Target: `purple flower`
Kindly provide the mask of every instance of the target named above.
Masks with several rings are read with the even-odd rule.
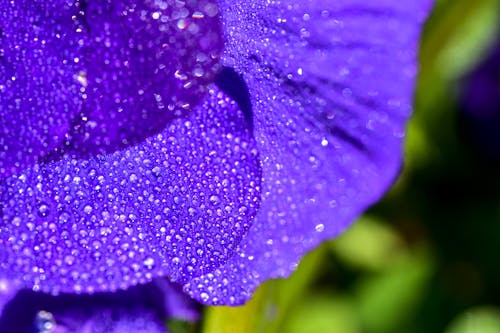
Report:
[[[165,325],[164,321],[167,317],[192,321],[198,319],[198,310],[194,301],[185,298],[185,294],[175,288],[165,280],[160,279],[148,284],[132,287],[124,291],[86,295],[64,294],[57,296],[32,291],[24,289],[18,292],[3,310],[3,314],[0,318],[0,332],[15,332],[72,333],[76,332],[89,333],[136,333],[140,332],[155,333],[165,332]]]
[[[3,0],[0,5],[0,185],[2,222],[0,229],[0,280],[8,290],[27,288],[48,293],[91,294],[97,292],[110,293],[164,277],[181,286],[193,298],[205,304],[240,304],[249,299],[259,283],[270,278],[287,276],[306,252],[343,231],[364,209],[379,199],[394,180],[401,165],[401,146],[411,107],[415,75],[417,46],[422,24],[431,1],[384,0],[371,3],[359,0],[257,1],[194,0],[188,1],[127,1],[58,0],[43,2]]]
[[[491,49],[486,56],[478,66],[468,74],[464,81],[462,88],[463,92],[461,96],[461,114],[462,122],[468,133],[473,140],[477,145],[478,149],[483,151],[489,158],[500,162],[500,58],[500,39]]]

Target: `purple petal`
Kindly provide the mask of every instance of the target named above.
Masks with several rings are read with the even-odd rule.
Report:
[[[184,115],[199,103],[215,73],[222,43],[217,7],[214,0],[179,1],[173,0],[162,1],[109,0],[105,1],[87,1],[79,17],[83,32],[81,55],[84,66],[84,80],[82,93],[85,100],[79,121],[75,123],[70,136],[70,148],[79,154],[109,151],[140,142],[146,138],[161,131],[170,120]]]
[[[25,290],[20,291],[7,305],[3,314],[0,318],[0,332],[12,331],[15,327],[16,332],[24,333],[33,332],[56,333],[131,333],[142,332],[147,333],[166,332],[165,322],[171,309],[165,307],[166,303],[175,308],[183,307],[191,301],[182,299],[179,294],[171,295],[170,290],[176,288],[172,286],[159,288],[156,282],[145,285],[133,287],[125,291],[110,293],[100,293],[92,295],[77,295],[63,294],[56,296]],[[195,311],[191,303],[191,310]]]
[[[44,2],[24,1],[3,1],[0,17],[0,178],[7,176],[33,163],[37,158],[46,154],[62,143],[65,134],[69,129],[72,117],[79,112],[81,105],[79,94],[80,85],[73,77],[79,70],[79,65],[72,61],[76,55],[73,50],[77,47],[77,35],[74,30],[71,17],[75,13],[75,9],[67,6],[64,0],[56,0]]]
[[[146,138],[161,131],[170,120],[185,114],[199,103],[218,67],[218,57],[222,44],[217,8],[213,0],[182,2],[171,0],[161,2],[128,0],[86,1],[51,1],[38,4],[31,1],[23,0],[2,4],[0,31],[0,112],[2,135],[0,139],[0,177],[8,176],[30,165],[41,157],[57,149],[82,157],[102,152],[110,152],[140,142]]]
[[[345,0],[325,1],[320,0],[271,2],[270,1],[219,1],[227,42],[222,64],[233,67],[243,75],[248,87],[254,114],[255,136],[262,162],[262,202],[254,223],[233,256],[224,267],[194,279],[184,287],[193,297],[207,304],[240,304],[248,299],[259,283],[269,278],[284,277],[294,270],[302,255],[323,241],[339,234],[365,209],[379,199],[394,180],[401,165],[402,149],[406,121],[410,115],[416,69],[417,42],[428,2],[388,0],[374,2]]]
[[[181,320],[194,322],[200,319],[199,304],[190,298],[183,292],[181,287],[168,282],[166,279],[156,279],[153,283],[156,289],[158,289],[165,297],[160,300],[163,301],[163,307],[165,314],[168,318]],[[158,295],[152,295],[153,297]]]
[[[11,300],[16,294],[18,290],[18,289],[7,280],[3,279],[0,279],[0,316],[2,316],[3,311],[6,304],[11,301]]]
[[[89,292],[114,290],[149,281],[156,276],[168,276],[171,280],[183,282],[219,267],[232,253],[249,227],[259,204],[261,175],[255,143],[242,113],[235,104],[214,88],[202,103],[185,118],[175,120],[161,133],[140,144],[112,154],[84,160],[76,160],[65,156],[59,161],[33,166],[20,173],[0,181],[0,193],[2,197],[0,236],[0,277],[21,283],[27,287],[50,292]]]
[[[489,159],[500,162],[500,58],[500,31],[498,40],[483,60],[465,79],[462,88],[463,92],[461,96],[461,115],[463,126],[468,132],[473,141],[477,146],[478,150],[483,152]]]

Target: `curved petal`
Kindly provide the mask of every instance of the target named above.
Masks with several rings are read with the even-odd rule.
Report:
[[[78,36],[74,29],[74,23],[71,18],[77,10],[68,6],[65,0],[56,0],[44,2],[24,1],[2,1],[0,16],[0,178],[7,176],[33,163],[37,158],[46,154],[61,144],[70,127],[71,119],[80,112],[81,103],[79,96],[80,83],[74,78],[80,69],[80,65],[74,62],[78,40]]]
[[[185,2],[170,0],[160,2],[127,0],[50,1],[42,3],[22,0],[2,3],[0,34],[0,177],[8,176],[30,165],[41,157],[57,149],[82,157],[104,152],[111,152],[139,142],[163,129],[170,120],[185,114],[201,101],[218,67],[218,58],[222,44],[217,8],[213,0],[200,0]]]
[[[168,276],[171,280],[182,282],[220,266],[232,253],[251,223],[260,201],[260,169],[255,143],[242,113],[234,103],[214,87],[203,102],[186,118],[174,120],[163,132],[136,146],[132,146],[125,150],[85,160],[76,160],[66,156],[55,162],[34,166],[18,174],[0,181],[1,206],[0,245],[0,277],[21,283],[27,287],[50,292],[89,292],[114,290],[149,281],[156,276]]]
[[[85,1],[78,18],[83,34],[81,41],[81,60],[85,67],[81,74],[83,106],[82,113],[73,125],[68,149],[80,156],[112,151],[140,142],[146,138],[161,131],[168,122],[187,113],[200,102],[215,74],[222,45],[222,38],[215,0],[178,1],[174,0],[158,1],[117,0],[97,1]]]
[[[58,296],[54,296],[22,289],[7,305],[3,314],[0,318],[0,332],[13,331],[23,333],[35,332],[68,333],[134,333],[138,332],[149,333],[166,333],[165,321],[173,309],[165,308],[166,304],[175,308],[185,306],[189,300],[180,299],[178,294],[172,298],[170,292],[173,287],[161,288],[155,283],[133,287],[125,291],[110,293],[102,293],[91,295],[78,295],[62,294]]]
[[[261,206],[251,228],[236,252],[224,267],[189,282],[184,288],[193,297],[207,304],[240,304],[248,299],[259,283],[270,278],[287,276],[296,266],[302,255],[322,241],[338,235],[366,208],[380,198],[394,180],[400,167],[405,124],[410,114],[416,68],[417,44],[422,23],[429,1],[389,0],[370,2],[360,0],[254,1],[221,1],[220,5],[227,42],[222,64],[233,67],[246,79],[253,108],[255,135],[262,162],[263,174]]]

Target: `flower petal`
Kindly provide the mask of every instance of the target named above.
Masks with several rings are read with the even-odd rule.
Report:
[[[190,111],[202,98],[218,67],[218,55],[222,47],[222,42],[216,4],[211,0],[191,1],[187,3],[171,0],[161,2],[128,0],[86,1],[67,1],[59,0],[39,3],[23,0],[2,4],[0,31],[0,126],[2,135],[0,139],[0,177],[7,176],[30,165],[39,158],[57,149],[81,157],[104,152],[110,152],[139,142],[163,129],[169,121]]]
[[[489,160],[500,162],[500,134],[499,130],[500,126],[500,31],[499,33],[499,39],[478,66],[470,73],[467,76],[462,84],[462,93],[460,96],[461,113],[459,114],[462,126],[471,139],[476,148],[484,154]]]
[[[65,134],[70,128],[71,119],[80,111],[81,103],[78,96],[80,85],[74,78],[79,66],[73,60],[77,55],[71,50],[76,48],[78,39],[73,27],[72,17],[76,9],[67,6],[64,0],[47,1],[47,2],[17,1],[3,2],[0,16],[0,178],[7,176],[33,163],[37,158],[46,154],[62,143]]]
[[[173,297],[164,287],[160,288],[154,283],[133,287],[125,291],[110,293],[100,293],[92,295],[77,295],[63,294],[56,296],[25,290],[20,291],[7,305],[3,314],[0,318],[0,331],[14,331],[24,333],[32,332],[57,333],[77,333],[81,332],[106,333],[123,333],[132,332],[152,333],[159,332],[166,333],[165,322],[172,309],[163,307],[167,304],[176,308],[177,306],[184,307],[189,300],[180,299],[178,294]]]
[[[417,41],[428,2],[389,0],[370,2],[358,0],[258,1],[221,1],[220,5],[227,42],[223,63],[241,73],[247,84],[253,108],[255,135],[263,165],[262,202],[255,221],[236,252],[224,267],[192,280],[184,288],[191,296],[207,304],[240,304],[248,299],[260,282],[270,278],[287,276],[296,266],[302,255],[322,241],[338,235],[366,208],[380,198],[394,180],[400,167],[405,124],[410,114],[416,68]]]
[[[155,288],[153,289],[166,296],[161,299],[164,311],[166,317],[179,320],[194,322],[200,319],[200,308],[199,304],[187,296],[182,290],[180,286],[170,283],[165,279],[157,279],[152,282]],[[158,300],[157,293],[151,295]]]
[[[4,279],[0,279],[0,316],[2,316],[5,305],[15,296],[18,290],[15,286],[11,285],[8,281]]]
[[[254,140],[242,113],[234,103],[214,87],[203,103],[184,119],[176,119],[161,133],[140,144],[109,155],[102,155],[86,160],[76,160],[66,156],[58,161],[33,166],[20,173],[0,181],[1,206],[0,245],[0,277],[19,282],[28,287],[50,292],[87,292],[112,290],[146,282],[157,276],[168,276],[171,280],[183,282],[219,267],[232,253],[249,227],[258,207],[260,196],[260,168]]]
[[[115,150],[141,141],[148,137],[161,131],[170,120],[184,115],[200,102],[215,74],[222,45],[222,38],[215,0],[199,0],[183,2],[174,0],[160,1],[108,0],[104,1],[86,1],[79,18],[84,32],[81,50],[84,66],[83,98],[85,99],[80,119],[73,125],[68,148],[78,155],[83,155]]]

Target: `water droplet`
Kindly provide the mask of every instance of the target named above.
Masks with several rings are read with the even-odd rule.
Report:
[[[45,203],[41,203],[38,208],[38,215],[41,217],[45,217],[49,215],[50,213],[50,207]]]
[[[217,204],[220,200],[221,199],[217,196],[216,195],[212,195],[209,199],[213,204]]]
[[[35,319],[35,327],[38,333],[47,333],[54,332],[54,331],[56,327],[56,323],[52,313],[45,311],[42,310],[37,313]]]
[[[68,256],[65,256],[64,260],[66,264],[71,265],[73,264],[75,260],[74,256],[70,255],[66,255]]]
[[[202,300],[206,302],[207,300],[208,302],[209,296],[207,293],[203,292],[200,294]]]
[[[150,258],[145,259],[143,263],[144,265],[145,266],[150,269],[152,268],[155,262],[154,259],[149,257]]]
[[[92,210],[93,210],[92,206],[88,205],[86,205],[83,210],[85,210],[83,211],[87,214],[91,214]]]
[[[66,223],[71,219],[71,215],[67,212],[64,211],[59,214],[59,222],[62,223]]]

